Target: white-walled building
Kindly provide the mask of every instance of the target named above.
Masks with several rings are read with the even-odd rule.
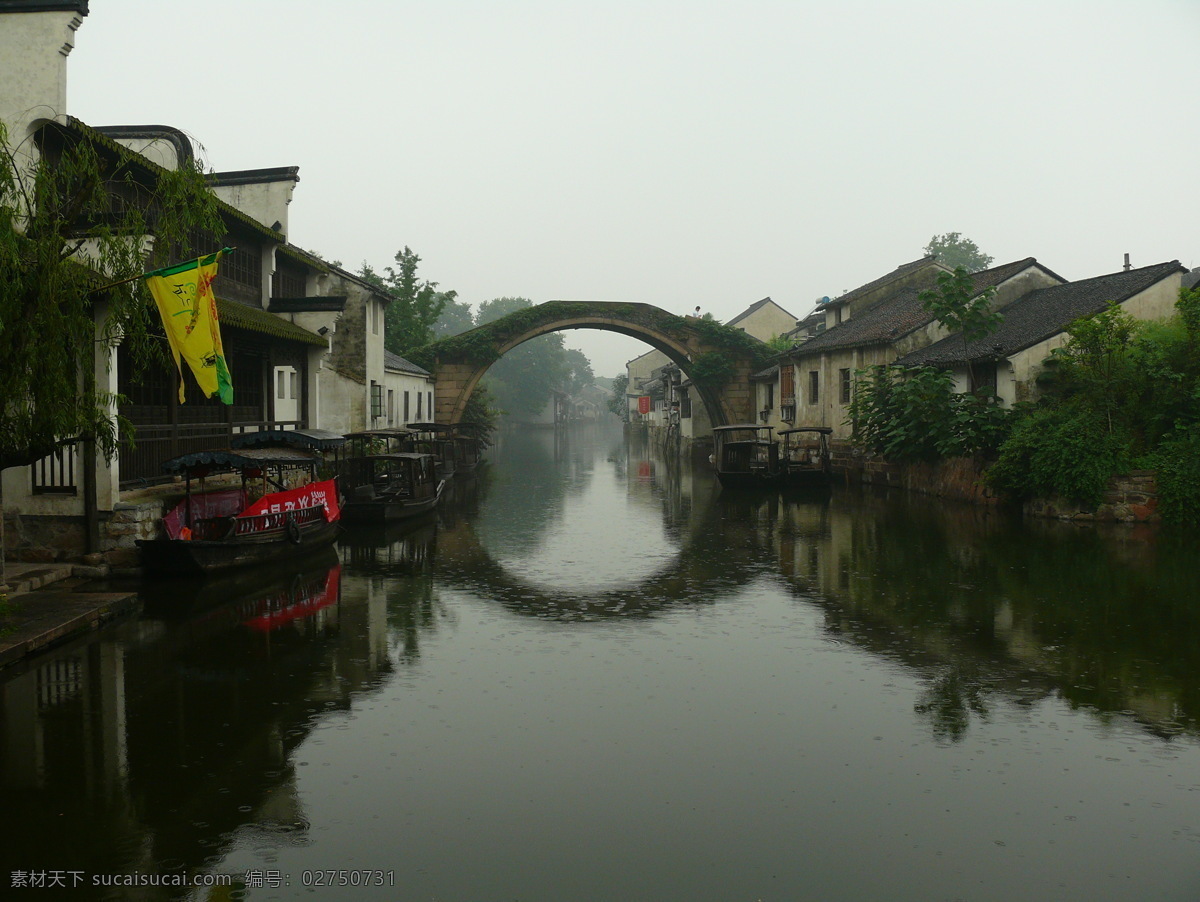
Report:
[[[1036,398],[1036,377],[1053,350],[1063,346],[1069,337],[1065,329],[1077,319],[1103,311],[1111,301],[1138,320],[1166,319],[1174,314],[1182,278],[1188,271],[1177,260],[1042,288],[1024,294],[1004,308],[1004,319],[995,330],[982,339],[964,344],[960,334],[950,335],[926,347],[899,358],[895,363],[905,366],[935,366],[953,370],[957,391],[968,391],[968,360],[977,385],[992,388],[1005,406]]]

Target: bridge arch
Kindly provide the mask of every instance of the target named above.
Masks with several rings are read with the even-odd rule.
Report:
[[[739,330],[708,320],[677,316],[655,306],[641,303],[552,301],[512,313],[495,321],[425,347],[420,357],[435,375],[435,417],[438,422],[455,423],[461,419],[468,400],[488,368],[506,352],[528,340],[552,332],[573,329],[598,329],[635,337],[663,353],[692,379],[714,426],[754,420],[754,405],[749,380],[757,362],[756,347],[762,344]]]

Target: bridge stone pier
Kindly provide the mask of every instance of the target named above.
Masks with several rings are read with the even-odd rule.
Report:
[[[515,346],[546,333],[571,329],[595,329],[614,332],[637,338],[662,352],[691,378],[714,426],[754,421],[755,407],[749,378],[754,369],[757,340],[738,330],[707,320],[677,316],[652,305],[638,303],[553,301],[521,310],[493,322],[425,347],[424,360],[432,359],[431,371],[436,375],[435,418],[440,423],[458,423],[475,388],[492,363]]]

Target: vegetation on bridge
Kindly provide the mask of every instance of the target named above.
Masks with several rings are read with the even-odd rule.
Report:
[[[708,349],[684,367],[692,379],[706,387],[719,388],[728,382],[735,372],[732,359],[736,357],[749,357],[755,367],[763,366],[772,353],[769,347],[741,330],[720,323],[710,318],[680,317],[646,304],[603,302],[552,301],[513,312],[502,318],[457,335],[427,344],[406,353],[408,359],[431,370],[439,360],[468,363],[480,366],[490,365],[500,358],[499,348],[528,333],[563,320],[600,316],[621,320],[650,332],[665,335],[684,345],[693,335]]]

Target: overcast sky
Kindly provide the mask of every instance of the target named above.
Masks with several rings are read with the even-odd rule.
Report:
[[[301,179],[290,209],[290,241],[356,271],[364,260],[382,268],[406,244],[422,257],[420,273],[474,305],[494,297],[641,301],[684,314],[697,306],[723,320],[768,295],[799,318],[823,295],[838,295],[917,257],[933,234],[959,230],[1002,263],[1031,255],[1069,280],[1117,271],[1128,252],[1135,267],[1173,259],[1200,267],[1200,114],[1200,2],[1196,0],[1006,0],[888,0],[689,2],[466,0],[211,0],[197,5],[145,0],[93,0],[69,60],[68,112],[92,125],[163,124],[180,128],[201,145],[204,162],[217,171],[299,165]],[[567,344],[588,352],[598,375],[614,375],[647,346],[606,332],[566,332]]]

